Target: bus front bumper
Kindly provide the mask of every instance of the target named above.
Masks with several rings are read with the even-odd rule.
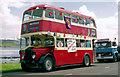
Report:
[[[113,59],[113,56],[108,56],[110,57],[96,57],[96,59]]]
[[[20,60],[21,65],[23,62],[27,67],[32,68],[42,68],[42,64],[34,61],[34,60],[30,63],[29,63],[24,60]]]

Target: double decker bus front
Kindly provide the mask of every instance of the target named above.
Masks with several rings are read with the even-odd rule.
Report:
[[[55,45],[54,44],[54,37],[45,35],[32,35],[28,37],[22,37],[21,40],[21,44],[20,57],[20,61],[23,69],[33,68],[31,67],[41,68],[42,61],[41,57],[46,55],[47,54],[51,54],[52,56],[54,49]],[[27,66],[31,66],[29,67],[27,68]]]

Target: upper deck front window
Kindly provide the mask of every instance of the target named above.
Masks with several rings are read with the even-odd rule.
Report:
[[[23,21],[24,21],[32,19],[31,18],[32,11],[30,10],[31,11],[27,11],[25,12],[23,18],[24,16]]]
[[[23,17],[23,21],[29,20],[32,19],[36,19],[42,17],[43,13],[43,9],[41,7],[40,9],[36,9],[27,11],[26,10]]]
[[[37,9],[33,10],[33,13],[32,18],[35,19],[42,17],[43,13],[43,9],[41,8],[42,9]]]

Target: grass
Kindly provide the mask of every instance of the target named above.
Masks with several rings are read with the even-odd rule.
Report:
[[[22,70],[21,65],[20,63],[4,63],[0,64],[1,65],[2,65],[2,70],[3,72],[6,71],[13,71],[18,70]],[[1,67],[1,66],[0,66],[0,67]]]
[[[17,43],[0,43],[0,46],[21,46]]]

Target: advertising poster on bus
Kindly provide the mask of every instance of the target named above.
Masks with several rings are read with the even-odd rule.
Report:
[[[76,52],[76,40],[74,39],[67,39],[68,52]]]

